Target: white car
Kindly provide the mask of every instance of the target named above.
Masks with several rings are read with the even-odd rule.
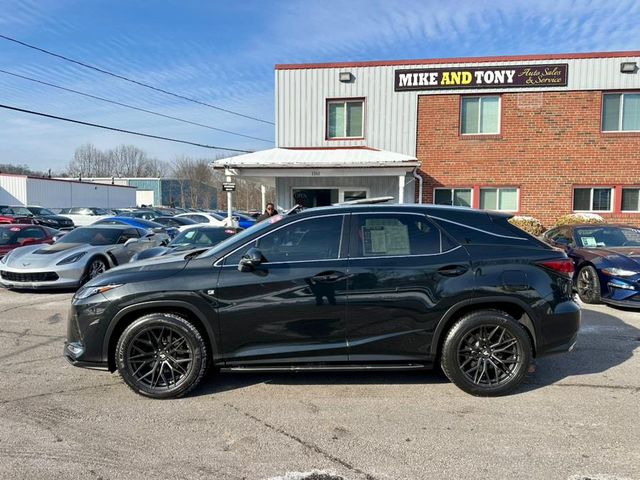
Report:
[[[110,212],[101,208],[89,207],[76,207],[72,208],[62,209],[59,215],[66,217],[72,220],[76,226],[87,226],[92,224],[99,220],[112,216],[114,215]]]
[[[194,212],[185,213],[176,215],[176,217],[183,217],[188,218],[200,224],[210,224],[216,226],[225,226],[237,228],[239,225],[237,217],[232,216],[230,222],[228,217],[220,215],[216,213]]]

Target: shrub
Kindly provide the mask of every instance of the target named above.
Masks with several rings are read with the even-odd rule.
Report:
[[[533,217],[527,216],[515,216],[511,218],[510,217],[509,222],[514,225],[528,233],[535,236],[538,236],[545,232],[545,229],[543,225],[540,221]]]
[[[556,222],[556,226],[565,225],[571,225],[584,223],[589,224],[598,224],[605,223],[605,221],[600,215],[589,213],[575,213],[561,216]]]

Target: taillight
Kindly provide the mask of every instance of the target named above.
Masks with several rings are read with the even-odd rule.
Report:
[[[561,274],[571,277],[574,272],[574,264],[572,260],[567,258],[567,259],[550,260],[539,262],[537,264],[546,268],[554,271]]]

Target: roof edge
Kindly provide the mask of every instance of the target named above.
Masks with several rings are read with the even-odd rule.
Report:
[[[475,63],[542,60],[579,59],[629,57],[640,56],[640,51],[629,51],[595,52],[579,53],[543,54],[496,56],[466,57],[423,59],[389,60],[362,61],[350,62],[307,63],[305,64],[275,64],[275,70],[286,70],[309,69],[332,68],[363,67],[391,66],[414,65],[421,65],[449,63]]]

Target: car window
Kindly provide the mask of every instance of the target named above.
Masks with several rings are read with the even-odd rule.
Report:
[[[20,231],[16,240],[20,240],[30,238],[38,239],[38,240],[46,238],[45,232],[41,229],[36,227],[26,228]]]
[[[578,241],[578,246],[586,248],[604,248],[633,247],[640,246],[640,230],[635,228],[608,226],[595,226],[593,227],[583,227],[576,229],[576,237]]]
[[[191,219],[198,223],[209,223],[209,219],[206,217],[202,215],[192,214],[194,215],[186,215],[186,217]]]
[[[35,215],[56,215],[50,210],[45,208],[39,207],[28,207],[28,210],[31,212]]]
[[[343,215],[308,219],[287,225],[268,234],[263,237],[251,242],[225,259],[225,264],[237,264],[241,258],[249,249],[254,247],[259,249],[267,262],[307,261],[333,259],[338,258],[342,231]]]
[[[453,248],[453,244],[444,236],[438,228],[422,215],[394,214],[366,214],[364,215],[352,215],[351,243],[349,257],[369,257],[435,254]]]
[[[138,239],[140,236],[137,230],[138,229],[133,228],[131,229],[127,229],[122,232],[118,241],[119,244],[123,244],[128,240],[132,238]]]

